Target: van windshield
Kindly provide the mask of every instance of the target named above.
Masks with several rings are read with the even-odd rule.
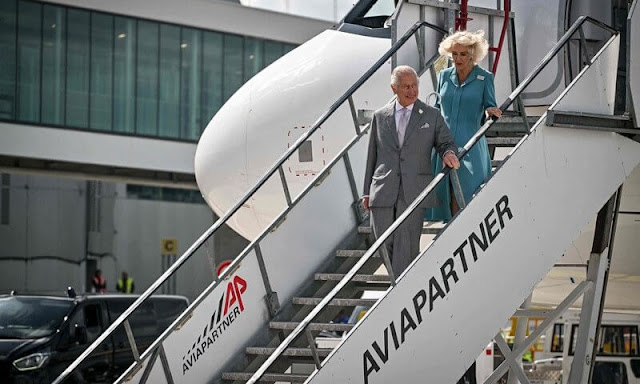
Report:
[[[71,300],[57,299],[52,299],[37,297],[0,297],[0,338],[5,339],[28,339],[44,337],[52,334],[59,328],[73,304]]]

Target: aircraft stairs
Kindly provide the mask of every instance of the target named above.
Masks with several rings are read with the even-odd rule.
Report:
[[[586,99],[583,92],[596,82],[606,94],[615,89],[615,75],[604,81],[597,80],[616,61],[619,38],[616,33],[602,50],[522,139],[510,133],[508,137],[496,136],[488,142],[493,146],[518,146],[504,161],[493,161],[498,171],[445,229],[426,222],[422,233],[438,235],[436,239],[397,280],[387,275],[368,273],[382,264],[379,247],[409,213],[404,215],[368,249],[337,250],[335,257],[358,260],[348,273],[317,273],[315,279],[341,281],[327,295],[320,291],[311,297],[292,297],[292,304],[310,307],[302,320],[270,323],[271,329],[290,332],[281,344],[246,348],[247,355],[263,355],[264,363],[256,370],[256,360],[242,372],[225,372],[222,379],[235,382],[286,382],[329,383],[342,382],[387,383],[391,381],[449,383],[457,381],[491,339],[495,338],[497,345],[508,360],[485,382],[495,382],[505,374],[508,363],[521,383],[529,382],[523,370],[515,363],[527,347],[522,345],[510,348],[499,334],[499,329],[511,315],[526,316],[527,310],[518,310],[535,286],[554,265],[566,247],[596,213],[609,202],[631,171],[640,161],[640,145],[621,136],[638,134],[628,116],[615,116],[603,98],[595,102]],[[529,340],[528,344],[578,297],[594,287],[594,281],[585,281],[568,297]],[[356,325],[326,322],[340,310],[349,311],[356,306],[372,307]],[[350,332],[335,349],[317,347],[323,341],[315,336],[321,331]],[[616,178],[594,182],[591,172],[596,169],[615,169]],[[361,290],[386,289],[381,299],[359,298]],[[293,370],[297,362],[316,365],[310,374]],[[440,180],[436,179],[407,210],[415,208]],[[369,226],[359,226],[358,234],[371,235]],[[591,136],[585,144],[577,139],[581,135]],[[498,239],[502,233],[507,233],[502,246]],[[472,268],[483,269],[472,278]],[[536,77],[534,72],[523,84]],[[486,132],[493,121],[482,127]],[[557,170],[553,176],[548,175],[551,169]],[[480,266],[484,258],[489,266]],[[464,148],[472,146],[477,136]],[[519,215],[524,221],[516,224]]]
[[[425,22],[417,23],[289,149],[233,208],[210,228],[53,383],[60,383],[115,330],[125,328],[136,361],[116,383],[239,382],[416,382],[423,378],[436,383],[455,382],[551,267],[567,245],[616,190],[640,160],[640,145],[616,133],[620,129],[601,130],[578,128],[549,128],[547,112],[525,136],[494,137],[487,141],[493,146],[517,146],[503,162],[496,162],[496,172],[461,212],[443,229],[429,223],[424,232],[437,237],[400,277],[376,273],[388,260],[378,256],[378,248],[409,213],[402,216],[378,239],[373,239],[359,209],[358,176],[363,174],[367,127],[359,122],[350,96],[421,28],[433,26]],[[281,215],[231,263],[227,270],[203,292],[177,320],[148,349],[139,351],[127,319],[267,181],[281,182],[287,203]],[[284,162],[340,107],[351,109],[357,135],[312,183],[299,194],[290,194],[281,170]],[[608,93],[616,77],[602,75],[617,55],[618,37],[616,33],[549,110],[562,117],[562,112],[591,112],[594,118],[607,120],[608,106],[604,99],[584,101],[580,89],[594,80]],[[372,307],[357,325],[329,322],[340,313],[358,306]],[[323,331],[349,333],[334,350],[316,347],[317,335]],[[546,63],[542,63],[516,88],[501,108],[506,110]],[[450,170],[442,171],[408,209],[412,211]],[[314,373],[283,373],[298,362],[315,365]],[[495,123],[490,119],[464,149],[462,155]],[[362,298],[363,291],[383,291],[380,300]],[[581,18],[566,34],[575,33],[582,24],[593,19]],[[551,51],[556,54],[568,39],[563,37]],[[300,242],[286,242],[292,236],[306,239]],[[467,261],[461,261],[461,252],[467,252]],[[423,68],[430,67],[434,61],[428,59]],[[602,176],[594,180],[593,171]],[[497,294],[500,287],[510,288]]]

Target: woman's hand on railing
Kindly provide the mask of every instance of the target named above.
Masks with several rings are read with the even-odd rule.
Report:
[[[502,116],[502,112],[500,108],[496,107],[490,107],[486,109],[486,114],[487,112],[488,116],[494,116],[498,118],[499,118]]]

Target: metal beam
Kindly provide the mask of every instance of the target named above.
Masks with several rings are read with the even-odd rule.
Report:
[[[529,336],[523,343],[523,344],[513,350],[513,354],[521,354],[543,334],[549,326],[553,324],[558,317],[583,294],[586,289],[590,287],[593,283],[589,281],[582,281],[556,308]],[[484,384],[494,384],[506,373],[509,368],[506,361],[500,364],[494,371],[484,382]],[[499,334],[496,338],[501,337]]]
[[[526,332],[528,328],[528,317],[522,317],[518,319],[517,318],[515,336],[513,346],[515,351],[524,342],[526,338]],[[514,355],[513,358],[516,359],[515,364],[517,364],[518,369],[511,368],[508,377],[507,384],[517,384],[521,376],[520,372],[522,372],[522,362],[521,355]],[[532,293],[525,300],[521,306],[521,310],[526,310],[530,308],[532,299]],[[524,382],[520,380],[520,384],[524,384]]]
[[[581,384],[589,382],[593,369],[597,345],[595,341],[598,335],[599,322],[604,302],[604,292],[608,276],[607,272],[610,264],[612,245],[612,235],[615,215],[618,207],[618,192],[616,192],[599,212],[597,219],[592,251],[589,261],[586,280],[593,283],[590,288],[585,291],[580,318],[577,341],[568,381],[569,384]]]

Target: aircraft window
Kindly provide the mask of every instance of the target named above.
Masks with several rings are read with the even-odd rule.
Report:
[[[312,149],[312,142],[311,140],[307,140],[300,146],[298,151],[299,157],[299,162],[312,162],[313,160]]]
[[[596,361],[594,367],[592,379],[592,384],[628,384],[628,380],[624,363],[620,362],[601,362]]]
[[[563,350],[563,346],[564,336],[563,332],[564,328],[563,324],[559,323],[554,324],[551,346],[550,351],[553,352],[562,352]]]

